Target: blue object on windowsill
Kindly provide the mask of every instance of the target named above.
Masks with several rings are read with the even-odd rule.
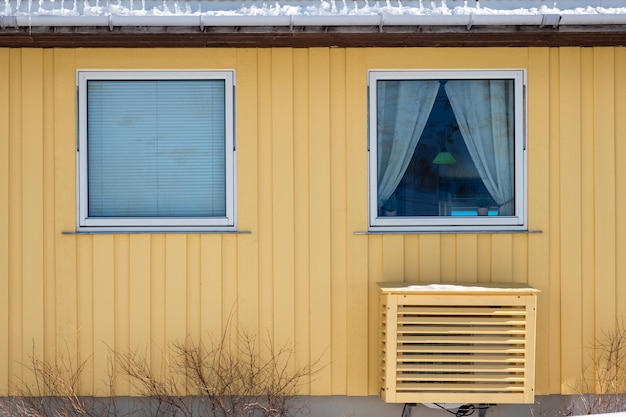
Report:
[[[454,210],[451,212],[451,216],[461,216],[465,217],[472,216],[477,216],[477,214],[476,210]],[[498,210],[496,209],[490,209],[488,212],[488,216],[497,216],[498,214]]]

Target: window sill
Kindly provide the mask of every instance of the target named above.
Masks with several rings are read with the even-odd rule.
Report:
[[[400,235],[423,234],[437,234],[441,235],[446,234],[540,234],[544,232],[541,230],[518,230],[513,229],[509,230],[401,230],[396,231],[384,230],[358,231],[353,233],[356,235]]]
[[[223,230],[159,230],[156,229],[152,230],[97,230],[65,231],[61,233],[64,235],[119,235],[142,234],[221,234],[219,235],[228,234],[251,234],[251,231]]]

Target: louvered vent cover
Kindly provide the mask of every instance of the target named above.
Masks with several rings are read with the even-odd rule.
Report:
[[[532,403],[534,399],[534,379],[536,290],[529,288],[497,288],[424,285],[399,287],[381,284],[381,396],[385,402],[404,403]]]

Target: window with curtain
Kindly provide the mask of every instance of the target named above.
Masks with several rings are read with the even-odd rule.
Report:
[[[78,228],[100,228],[104,230],[226,229],[235,227],[234,186],[234,117],[233,98],[234,75],[232,71],[78,71],[79,100],[78,187],[79,205]]]
[[[465,70],[461,71],[370,71],[369,76],[369,104],[370,228],[377,230],[459,230],[457,231],[526,229],[526,171],[524,113],[525,72],[521,70]]]

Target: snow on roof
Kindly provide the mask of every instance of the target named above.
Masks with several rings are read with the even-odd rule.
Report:
[[[0,16],[24,17],[43,16],[211,16],[223,16],[240,17],[244,16],[265,17],[290,16],[464,16],[470,15],[487,16],[508,16],[562,15],[597,16],[626,15],[626,0],[447,0],[249,0],[48,0],[0,0]]]
[[[235,27],[258,26],[268,27],[325,26],[372,26],[382,28],[386,26],[462,26],[517,26],[528,25],[541,28],[573,25],[593,27],[626,25],[626,0],[0,0],[0,29],[42,26],[87,26],[112,28],[116,26],[198,26],[202,29],[206,26],[228,26]]]

